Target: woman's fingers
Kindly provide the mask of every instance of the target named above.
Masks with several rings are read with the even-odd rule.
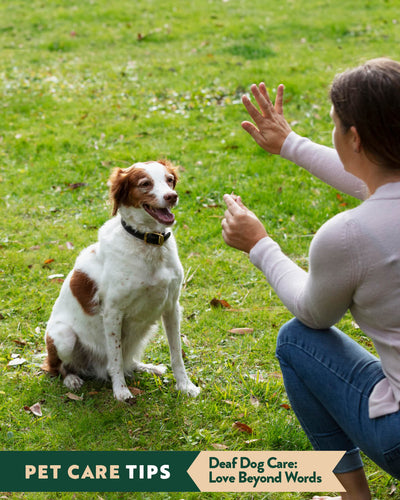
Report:
[[[283,103],[284,85],[282,84],[280,84],[277,89],[277,91],[275,103],[275,108],[276,112],[283,115]]]
[[[269,97],[265,84],[260,84],[260,87],[255,84],[251,86],[252,93],[256,101],[259,106],[263,116],[265,117],[269,117],[272,111],[273,105]]]
[[[253,120],[257,123],[262,116],[259,111],[253,104],[247,96],[243,96],[242,98],[242,102],[244,105],[247,111]]]
[[[261,82],[259,85],[259,89],[262,95],[268,100],[270,100],[268,92],[266,86],[264,82]]]
[[[247,121],[243,121],[241,125],[244,130],[249,133],[258,144],[263,140],[263,137],[259,130],[253,123]]]

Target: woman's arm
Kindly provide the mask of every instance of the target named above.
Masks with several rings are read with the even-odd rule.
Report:
[[[365,183],[353,175],[346,172],[335,150],[315,143],[294,133],[283,115],[283,101],[284,87],[281,83],[278,87],[274,106],[271,101],[264,83],[251,85],[251,90],[260,110],[255,107],[247,96],[243,96],[242,100],[245,107],[255,124],[248,121],[243,121],[242,126],[265,151],[274,154],[278,154],[302,167],[326,183],[343,192],[362,200],[369,196]]]
[[[283,253],[278,244],[269,238],[262,239],[253,247],[250,253],[250,258],[253,264],[263,272],[267,280],[288,310],[307,326],[318,329],[328,328],[340,320],[352,303],[352,298],[360,275],[359,262],[353,255],[351,242],[357,233],[357,227],[345,221],[344,214],[340,214],[322,226],[315,236],[310,247],[308,272],[302,269]]]
[[[335,149],[317,144],[304,137],[301,137],[292,131],[286,138],[281,148],[280,155],[284,158],[291,161],[297,165],[304,168],[313,175],[329,185],[342,192],[355,197],[361,200],[365,200],[368,196],[368,190],[366,184],[359,178],[345,171],[343,166]]]

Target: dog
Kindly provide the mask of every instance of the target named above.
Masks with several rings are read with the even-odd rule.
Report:
[[[111,379],[114,397],[119,401],[127,401],[133,397],[126,383],[125,377],[131,375],[133,371],[146,372],[162,375],[167,368],[162,365],[143,364],[140,360],[145,347],[156,327],[157,323],[161,318],[168,339],[172,369],[176,382],[176,389],[194,397],[201,391],[188,377],[183,363],[180,334],[180,310],[179,299],[183,276],[183,269],[179,259],[175,240],[170,228],[176,220],[171,210],[178,202],[178,196],[175,190],[178,169],[168,162],[160,160],[134,164],[126,169],[116,168],[112,171],[109,183],[113,217],[100,228],[97,242],[84,249],[77,258],[74,267],[65,280],[53,308],[46,328],[45,339],[47,355],[42,369],[55,375],[61,374],[65,386],[74,392],[80,389],[85,378]]]

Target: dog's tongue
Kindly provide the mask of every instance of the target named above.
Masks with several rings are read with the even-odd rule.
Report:
[[[174,223],[175,219],[174,215],[169,209],[165,208],[166,209],[157,209],[155,210],[156,218],[157,219],[162,223],[166,225],[170,225]]]
[[[173,224],[175,220],[174,214],[167,208],[155,208],[147,206],[144,206],[145,210],[154,218],[159,222],[164,225],[168,226]]]

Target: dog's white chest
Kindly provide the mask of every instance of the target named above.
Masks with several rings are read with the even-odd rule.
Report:
[[[179,280],[177,276],[166,269],[162,268],[156,271],[156,272],[149,275],[144,280],[140,282],[140,290],[139,294],[145,298],[147,304],[153,303],[158,304],[165,302],[168,297],[169,293],[173,292],[179,285]]]
[[[124,293],[122,293],[121,302],[120,306],[124,309],[126,315],[136,320],[150,322],[156,321],[165,310],[171,308],[178,298],[182,278],[182,274],[180,268],[174,269],[161,266],[156,269],[139,269],[136,273],[129,276],[128,280],[125,280]]]

